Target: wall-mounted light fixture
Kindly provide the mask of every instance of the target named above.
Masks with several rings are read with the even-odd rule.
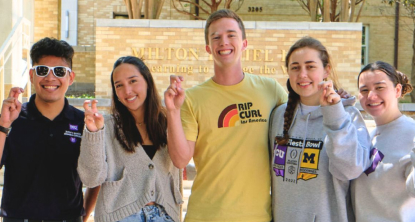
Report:
[[[60,39],[65,41],[71,45],[72,46],[76,46],[77,44],[78,28],[78,0],[62,0],[61,3],[60,19],[61,23],[60,30]]]
[[[66,20],[65,23],[65,37],[68,38],[69,38],[69,12],[67,9],[65,19]]]

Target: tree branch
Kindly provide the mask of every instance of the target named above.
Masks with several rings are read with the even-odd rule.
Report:
[[[311,21],[317,21],[317,0],[310,0],[309,2],[309,6]]]
[[[216,12],[219,6],[222,1],[223,0],[220,0],[216,1],[212,0],[211,13],[215,12],[215,10]]]
[[[229,9],[230,7],[231,2],[232,4],[232,0],[225,0],[224,7],[224,8]]]
[[[354,22],[358,22],[359,19],[363,8],[365,3],[365,0],[362,0],[361,6],[358,13],[357,18],[356,16],[356,21]]]
[[[176,11],[182,14],[188,15],[193,17],[194,18],[202,20],[204,20],[206,19],[199,16],[197,16],[192,13],[188,12],[184,10],[179,9],[175,4],[175,0],[171,0],[173,6]],[[181,6],[182,4],[180,3],[185,2],[189,2],[187,1],[180,0],[179,2]],[[204,9],[199,7],[201,10],[207,12]],[[195,5],[199,5],[197,4],[192,4]]]
[[[235,10],[236,13],[242,6],[244,2],[244,0],[238,0],[238,5],[236,9]]]
[[[158,3],[155,17],[157,19],[159,19],[164,3],[165,0],[159,0],[157,1]]]
[[[142,8],[144,0],[139,0],[139,3],[137,9],[138,7],[139,17],[141,19],[142,12]]]
[[[303,9],[304,10],[310,15],[310,11],[307,4],[305,3],[301,0],[297,0],[297,1]]]
[[[349,2],[348,0],[341,0],[341,17],[340,21],[343,22],[347,22],[348,20],[348,8],[349,10],[348,6]]]
[[[228,9],[232,6],[235,1],[237,2],[236,9],[235,11],[238,11],[241,7],[244,1],[245,0],[201,0],[197,1],[193,0],[171,0],[172,5],[173,3],[173,8],[178,12],[182,14],[189,15],[194,18],[199,19],[203,19],[202,17],[195,15],[195,13],[191,10],[186,10],[189,4],[192,10],[192,6],[198,9],[204,14],[210,15],[212,13],[218,10],[218,8],[222,6],[223,4],[223,7]],[[158,1],[160,0],[156,0],[154,1]]]
[[[211,7],[213,6],[206,1],[207,0],[203,0],[201,1],[207,5],[207,6]],[[201,6],[200,7],[201,9]]]
[[[324,0],[323,7],[323,22],[330,22],[330,0]]]
[[[330,20],[334,22],[335,22],[338,17],[338,13],[336,16],[337,1],[338,0],[331,0],[331,16]]]
[[[153,17],[153,0],[145,0],[145,18],[148,19],[152,19]]]
[[[133,17],[133,15],[131,7],[131,1],[129,0],[124,0],[124,2],[126,6],[129,19],[132,19]]]
[[[350,9],[350,14],[348,20],[348,22],[352,22],[353,21],[353,17],[355,12],[355,4],[356,0],[350,0],[350,7],[349,5]]]
[[[187,3],[196,7],[197,7],[205,13],[209,15],[211,14],[210,12],[204,9],[201,5],[196,3],[192,1],[186,0],[179,0],[179,1],[183,9],[185,7],[182,4],[182,2]],[[174,6],[175,6],[174,1],[176,0],[170,0],[172,1]],[[174,7],[178,12],[179,10],[177,7]],[[188,13],[192,14],[193,13],[187,12]],[[199,16],[194,16],[195,18]],[[201,1],[205,2],[204,0]],[[185,11],[183,10],[181,10],[181,11]]]

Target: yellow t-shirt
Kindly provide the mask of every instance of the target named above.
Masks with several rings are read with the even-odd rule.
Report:
[[[197,171],[197,175],[194,181],[185,220],[186,222],[207,221],[247,221],[251,222],[260,221],[271,221],[270,175],[269,171],[268,134],[269,119],[270,113],[274,107],[287,101],[287,95],[283,88],[273,79],[250,74],[245,74],[244,80],[235,85],[229,86],[218,85],[211,79],[186,91],[186,99],[181,111],[181,116],[184,130],[187,140],[196,141],[194,160]]]

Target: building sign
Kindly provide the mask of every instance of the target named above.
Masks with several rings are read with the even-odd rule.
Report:
[[[198,61],[205,60],[212,61],[212,56],[205,51],[198,48],[154,48],[150,47],[146,48],[136,48],[132,47],[132,53],[134,56],[148,60],[172,60],[177,61],[177,65],[167,65],[163,64],[157,65],[150,65],[149,68],[152,73],[178,73],[193,74],[194,72],[201,73],[209,73],[212,62],[207,65],[182,65],[179,61]],[[264,63],[261,67],[244,66],[243,71],[248,73],[271,74],[275,74],[278,68],[286,75],[285,58],[286,53],[285,50],[281,50],[279,58],[273,54],[272,50],[252,49],[247,49],[243,52],[242,61],[251,61]],[[276,66],[267,64],[266,63],[279,61],[280,60],[283,64]]]
[[[109,80],[113,64],[119,57],[133,55],[142,58],[151,71],[160,96],[169,85],[169,75],[175,74],[184,76],[185,80],[182,85],[186,89],[206,81],[214,75],[214,65],[211,56],[205,51],[204,28],[204,21],[142,20],[121,20],[107,19],[103,20],[97,19],[96,24],[96,69],[95,88],[97,97],[111,98],[111,84]],[[357,91],[356,84],[356,77],[360,70],[361,52],[361,23],[324,23],[302,22],[266,22],[244,21],[248,43],[247,49],[242,53],[242,67],[244,72],[274,78],[284,87],[288,77],[284,59],[291,45],[303,36],[311,36],[320,40],[332,55],[336,72],[340,79],[341,87],[355,95]]]

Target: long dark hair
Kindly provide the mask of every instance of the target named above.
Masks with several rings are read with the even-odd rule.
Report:
[[[111,75],[112,97],[112,104],[111,111],[114,117],[115,122],[114,127],[116,138],[127,152],[135,152],[135,148],[139,143],[142,144],[143,140],[136,125],[135,119],[128,109],[120,102],[116,93],[114,83],[113,76],[115,68],[122,64],[130,64],[136,67],[144,78],[147,84],[147,96],[143,105],[145,109],[144,114],[144,121],[149,138],[153,143],[154,146],[158,148],[167,144],[167,120],[165,110],[161,103],[161,100],[155,85],[150,71],[143,61],[137,57],[129,56],[119,58],[114,64]]]
[[[381,61],[376,61],[376,62],[366,65],[360,72],[357,79],[359,85],[359,80],[361,73],[368,71],[380,71],[386,74],[388,77],[392,82],[394,87],[398,86],[397,85],[397,84],[401,84],[402,85],[401,98],[405,96],[405,94],[410,93],[413,89],[412,85],[410,83],[409,85],[409,80],[407,76],[403,73],[397,70],[391,65],[385,62]]]
[[[315,50],[319,52],[319,57],[323,64],[324,69],[329,65],[331,68],[331,72],[329,75],[330,79],[333,81],[333,85],[334,89],[338,89],[338,82],[337,78],[330,55],[324,45],[318,40],[308,36],[302,38],[295,43],[290,48],[286,56],[285,60],[285,64],[288,71],[290,57],[295,50],[307,47]],[[278,144],[284,145],[288,142],[289,136],[288,132],[292,123],[296,107],[300,100],[300,96],[293,90],[290,84],[290,79],[288,79],[286,84],[289,93],[288,98],[287,106],[284,115],[283,135],[276,138]]]

